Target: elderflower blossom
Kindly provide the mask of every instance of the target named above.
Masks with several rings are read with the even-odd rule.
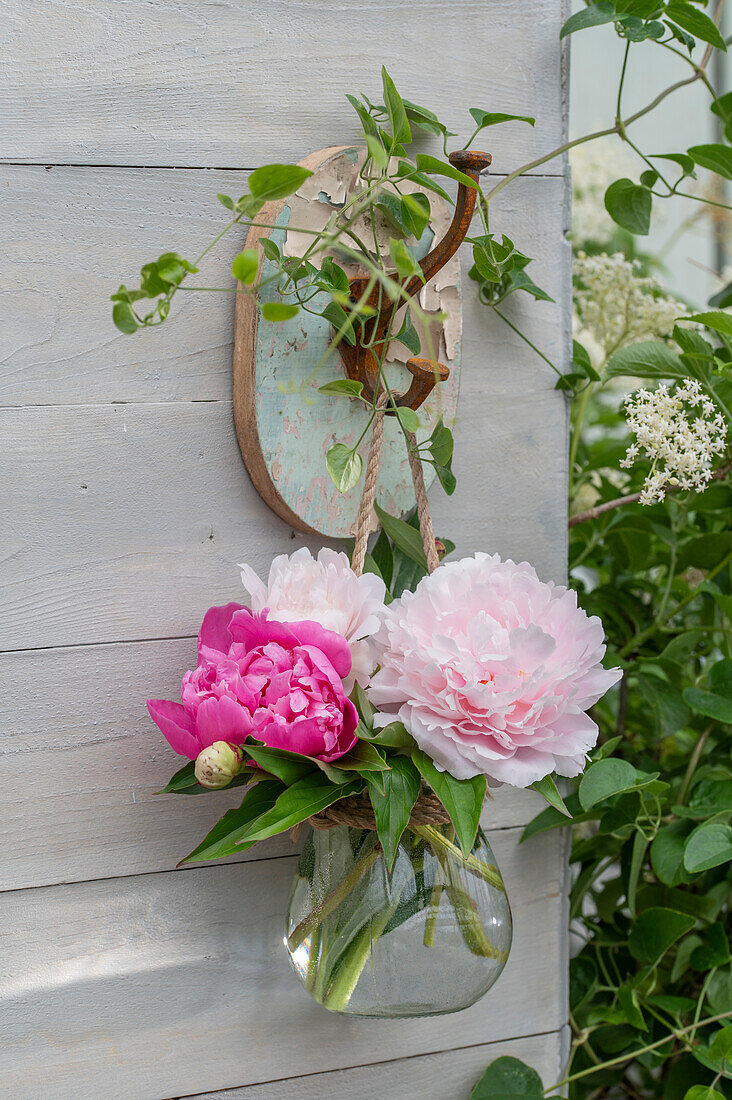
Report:
[[[579,251],[573,265],[574,287],[575,330],[577,337],[589,350],[596,364],[602,366],[609,356],[625,346],[645,340],[670,336],[677,318],[688,311],[683,303],[665,294],[656,279],[637,275],[637,265],[625,259],[622,253],[589,255]]]
[[[569,156],[572,175],[572,238],[576,244],[588,241],[602,243],[611,239],[618,228],[605,209],[604,200],[606,189],[619,177],[630,177],[636,172],[637,159],[622,142],[612,139],[604,141],[596,141],[577,146],[571,150]]]
[[[714,402],[704,393],[698,380],[687,379],[670,393],[668,385],[662,384],[654,391],[641,388],[625,398],[628,426],[637,438],[629,447],[620,465],[628,469],[640,455],[652,461],[652,469],[646,479],[640,497],[640,504],[650,504],[664,500],[667,485],[671,484],[685,490],[703,491],[711,479],[713,457],[724,452],[727,431],[724,419]]]

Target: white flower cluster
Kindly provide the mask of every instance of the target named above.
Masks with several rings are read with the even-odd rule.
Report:
[[[666,295],[655,279],[637,274],[637,265],[625,259],[622,253],[589,255],[579,251],[573,265],[574,284],[575,332],[578,340],[587,346],[594,360],[602,365],[609,356],[623,347],[640,341],[669,336],[678,317],[688,312],[683,303]]]
[[[685,490],[703,491],[711,479],[713,457],[724,452],[727,430],[723,416],[696,380],[687,379],[670,393],[668,385],[662,384],[653,392],[642,387],[625,399],[629,429],[636,435],[636,442],[630,445],[620,466],[629,468],[640,454],[652,461],[652,469],[645,481],[640,498],[640,504],[650,504],[664,500],[666,486],[670,484]]]
[[[609,240],[617,228],[605,209],[604,198],[607,187],[619,177],[632,177],[637,170],[637,161],[626,145],[615,139],[595,141],[575,147],[569,153],[572,176],[572,236],[576,246],[588,241],[603,243]]]

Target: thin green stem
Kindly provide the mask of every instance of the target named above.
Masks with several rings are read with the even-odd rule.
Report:
[[[343,879],[334,890],[329,893],[293,930],[288,937],[287,944],[288,948],[292,953],[315,929],[321,922],[341,904],[381,855],[381,848],[377,843],[351,870]]]
[[[697,767],[706,742],[715,727],[715,722],[710,722],[701,733],[697,741],[691,754],[681,787],[676,801],[678,805],[684,805],[689,788]]]
[[[550,366],[560,378],[563,374],[548,357],[514,324],[510,321],[508,317],[503,313],[495,305],[491,305],[494,311],[504,322],[511,329],[543,360]]]

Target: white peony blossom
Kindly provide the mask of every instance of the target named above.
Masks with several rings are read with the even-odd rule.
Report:
[[[685,304],[666,295],[655,278],[638,276],[636,264],[630,262],[620,253],[610,256],[605,253],[589,256],[580,251],[573,264],[574,287],[575,337],[590,349],[596,362],[600,367],[613,353],[626,346],[645,340],[670,336],[677,318],[687,312]]]
[[[662,384],[653,392],[642,387],[625,399],[629,429],[635,434],[637,442],[630,445],[620,465],[627,468],[641,455],[652,462],[652,469],[645,481],[640,504],[650,504],[664,500],[666,486],[671,483],[685,490],[703,491],[711,479],[713,457],[725,451],[727,428],[724,418],[697,380],[687,379],[671,393],[667,385]]]
[[[385,587],[383,581],[373,574],[365,573],[359,578],[351,568],[347,555],[328,548],[320,549],[316,560],[305,546],[290,556],[280,555],[273,560],[266,586],[248,565],[240,565],[243,585],[250,594],[253,612],[269,609],[269,618],[281,622],[316,621],[325,628],[341,635],[349,642],[352,659],[351,673],[344,682],[346,692],[350,692],[355,681],[365,687],[375,666],[371,637],[380,627],[385,607],[384,603]]]

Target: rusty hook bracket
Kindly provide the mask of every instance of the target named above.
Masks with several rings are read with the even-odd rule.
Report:
[[[438,273],[457,251],[466,236],[474,213],[478,190],[459,181],[453,220],[443,238],[419,263],[421,273],[401,282],[397,273],[391,273],[389,277],[400,284],[403,293],[396,302],[383,303],[383,294],[378,286],[373,289],[367,303],[376,313],[355,331],[356,343],[350,346],[341,340],[339,350],[347,378],[363,383],[362,396],[373,402],[379,371],[379,364],[385,352],[384,344],[397,312],[407,304],[405,297],[413,297]],[[425,401],[437,383],[445,381],[449,375],[449,369],[437,361],[413,356],[405,365],[412,375],[412,382],[408,390],[395,398],[396,406],[416,409]],[[480,175],[491,163],[491,155],[477,150],[459,150],[448,155],[450,164],[477,182]],[[349,281],[351,301],[359,301],[364,294],[369,281],[367,277],[357,277]],[[362,343],[365,336],[368,346]]]

